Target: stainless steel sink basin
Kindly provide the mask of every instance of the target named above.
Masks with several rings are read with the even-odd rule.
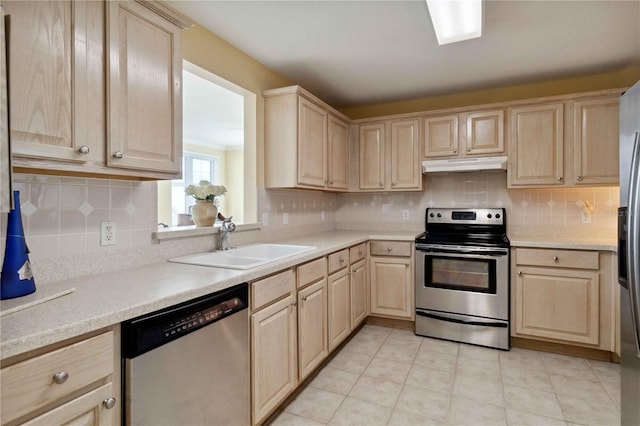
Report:
[[[248,269],[263,265],[271,262],[300,254],[316,248],[312,246],[278,244],[252,244],[231,249],[226,251],[221,251],[201,253],[169,259],[170,262],[182,263],[205,266],[233,269]]]

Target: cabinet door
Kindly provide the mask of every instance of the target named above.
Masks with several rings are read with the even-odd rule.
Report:
[[[515,288],[515,330],[518,335],[538,337],[595,345],[599,344],[599,274],[595,272],[567,269],[549,269],[517,266]]]
[[[327,118],[327,112],[318,106],[303,98],[299,98],[298,158],[298,184],[320,187],[325,187],[327,182],[326,171],[326,164]]]
[[[385,128],[384,124],[372,124],[368,125],[364,125],[360,127],[359,163],[359,189],[384,189],[385,173],[384,163],[385,153],[384,146],[385,142],[384,139]]]
[[[116,401],[116,405],[110,406],[108,400],[114,396],[112,383],[108,383],[95,390],[86,393],[77,398],[22,424],[32,426],[40,425],[44,426],[53,425],[117,425],[115,412],[122,407]]]
[[[371,305],[370,310],[372,314],[378,314],[406,318],[412,318],[413,314],[413,305],[412,288],[413,284],[411,263],[410,258],[378,257],[370,257],[370,277]]]
[[[180,173],[182,150],[182,97],[181,92],[182,74],[181,29],[138,3],[127,1],[109,1],[107,5],[107,38],[108,106],[107,165],[112,167]]]
[[[453,156],[458,156],[458,114],[452,115],[428,118],[424,120],[424,157],[427,158]]]
[[[404,121],[395,121],[391,123],[391,189],[400,190],[421,188],[422,178],[419,161],[419,120],[406,120]]]
[[[350,321],[350,296],[349,277],[347,268],[329,276],[328,283],[329,293],[328,291],[329,301],[328,306],[329,316],[329,350],[331,351],[341,343],[349,334],[351,330]]]
[[[364,260],[362,260],[350,267],[350,300],[351,330],[355,329],[367,316],[367,297],[366,274],[366,264]]]
[[[298,293],[298,328],[299,342],[298,340],[300,380],[302,380],[310,373],[325,359],[328,354],[327,321],[327,278],[321,280],[305,288]]]
[[[564,180],[563,173],[563,103],[558,103],[541,105],[518,107],[510,110],[510,140],[508,177],[510,186],[562,185]]]
[[[470,113],[466,114],[466,145],[465,150],[466,154],[471,155],[501,154],[505,152],[504,139],[504,110],[495,110],[493,111],[486,111]]]
[[[87,28],[87,3],[80,1],[3,1],[6,14],[10,15],[9,60],[8,80],[10,92],[10,103],[9,107],[11,128],[12,153],[16,156],[83,162],[87,160],[87,155],[80,152],[80,147],[87,142],[86,124],[89,120],[86,102],[88,76],[83,65],[87,57],[88,40]]]
[[[334,189],[347,190],[349,185],[348,181],[349,171],[349,152],[348,125],[330,114],[328,124],[328,187]]]
[[[574,103],[574,178],[576,184],[619,184],[619,102],[617,97],[613,98],[582,101]]]
[[[251,315],[252,369],[252,388],[253,420],[254,424],[258,423],[292,391],[297,386],[297,326],[296,299],[292,295]]]

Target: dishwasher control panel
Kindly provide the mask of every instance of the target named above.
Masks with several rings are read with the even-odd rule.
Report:
[[[194,328],[199,328],[215,321],[244,308],[246,305],[238,296],[234,298],[197,312],[191,315],[180,318],[171,324],[163,331],[166,338],[187,333]]]
[[[244,283],[219,292],[142,316],[122,323],[122,354],[124,358],[132,358],[165,344],[248,308],[248,284]]]

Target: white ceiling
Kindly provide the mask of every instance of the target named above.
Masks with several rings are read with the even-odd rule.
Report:
[[[403,100],[609,71],[640,61],[640,1],[485,1],[483,34],[481,38],[438,47],[425,0],[402,1],[202,1],[180,0],[168,3],[260,62],[337,107]]]

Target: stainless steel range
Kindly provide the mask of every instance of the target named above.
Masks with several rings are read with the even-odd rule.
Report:
[[[416,334],[507,350],[509,349],[509,241],[506,235],[506,223],[505,210],[501,208],[489,209],[464,209],[430,208],[426,210],[426,232],[416,239],[416,269],[415,273],[416,291]]]

